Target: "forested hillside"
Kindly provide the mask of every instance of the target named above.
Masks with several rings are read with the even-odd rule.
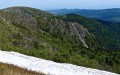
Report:
[[[103,21],[102,20],[94,19],[85,18],[85,17],[74,14],[69,14],[65,15],[61,15],[56,17],[59,18],[67,22],[76,22],[80,24],[86,28],[87,28],[90,33],[94,34],[94,35],[96,39],[99,44],[100,48],[107,50],[120,50],[120,35],[119,37],[120,31],[119,33],[120,29],[120,25],[119,23],[115,23]]]

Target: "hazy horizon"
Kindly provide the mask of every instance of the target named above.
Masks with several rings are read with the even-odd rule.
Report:
[[[36,8],[44,10],[48,10],[61,9],[101,9],[116,8],[120,8],[120,0],[113,0],[115,1],[111,0],[96,0],[98,1],[94,0],[85,0],[84,1],[82,0],[77,1],[79,0],[73,0],[75,1],[71,0],[68,1],[66,0],[67,1],[63,0],[58,1],[56,0],[46,0],[42,1],[38,0],[0,0],[0,9],[7,8],[7,7],[20,6],[24,6]]]

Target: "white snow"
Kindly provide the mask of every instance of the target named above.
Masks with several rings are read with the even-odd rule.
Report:
[[[34,57],[25,55],[15,52],[0,51],[0,62],[5,63],[12,64],[20,67],[23,68],[34,71],[39,72],[40,72],[51,75],[119,75],[114,73],[113,73],[105,71],[103,71],[95,69],[88,68],[74,65],[65,63],[57,63],[52,61],[41,59]]]

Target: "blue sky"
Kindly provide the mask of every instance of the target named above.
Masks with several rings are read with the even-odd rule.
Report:
[[[75,8],[82,9],[99,9],[114,8],[120,8],[120,0],[0,0],[0,9],[13,6],[27,6],[41,9],[45,10],[52,9],[61,9],[66,8],[71,9]]]

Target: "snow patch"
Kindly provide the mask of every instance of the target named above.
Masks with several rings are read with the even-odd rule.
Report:
[[[117,74],[105,71],[95,69],[83,67],[82,66],[78,66],[70,64],[64,63],[58,63],[51,61],[38,58],[30,56],[25,55],[15,52],[0,51],[0,62],[4,63],[13,64],[19,67],[34,71],[39,72],[40,72],[51,75],[119,75]]]

